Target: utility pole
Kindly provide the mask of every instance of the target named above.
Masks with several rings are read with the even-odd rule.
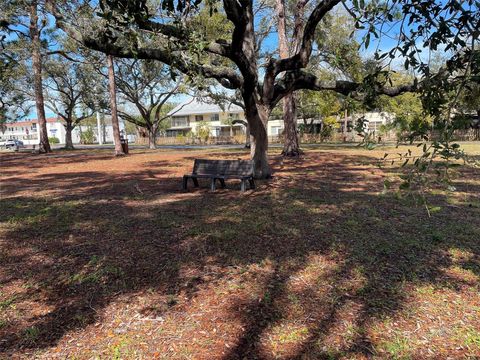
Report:
[[[103,132],[102,130],[100,113],[98,110],[96,114],[97,124],[97,137],[99,145],[103,145]]]

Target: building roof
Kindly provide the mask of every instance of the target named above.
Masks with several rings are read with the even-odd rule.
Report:
[[[13,122],[9,122],[4,125],[8,126],[26,126],[36,123],[38,123],[38,119],[28,119],[28,120]],[[60,121],[60,119],[55,117],[51,117],[46,119],[46,121],[49,123],[54,123],[58,121]]]
[[[189,99],[180,104],[168,113],[169,116],[181,116],[201,114],[208,114],[223,113],[224,111],[220,106],[212,102],[195,98]],[[238,106],[233,104],[225,105],[225,112],[239,113],[244,111],[242,108]]]

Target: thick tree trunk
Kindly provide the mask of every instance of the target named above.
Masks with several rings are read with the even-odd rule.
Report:
[[[255,178],[260,179],[270,178],[272,174],[271,173],[271,169],[268,160],[268,153],[267,155],[268,147],[268,140],[267,135],[265,130],[259,130],[256,136],[253,136],[250,149],[251,158],[254,162],[254,174]]]
[[[288,94],[283,100],[283,106],[284,128],[284,146],[282,152],[282,156],[296,156],[300,155],[301,151],[299,145],[299,140],[297,128],[297,119],[295,99],[293,94]]]
[[[156,129],[148,128],[150,129],[147,129],[148,134],[149,148],[152,149],[156,149]]]
[[[254,176],[259,179],[270,178],[272,174],[268,159],[268,137],[266,128],[270,110],[266,106],[255,103],[254,95],[250,93],[249,95],[244,94],[245,110],[245,116],[250,128],[251,138],[251,143],[250,150],[251,158],[254,162]]]
[[[109,89],[110,95],[112,126],[113,134],[115,149],[115,156],[125,155],[121,145],[120,132],[119,128],[119,124],[117,112],[116,95],[115,81],[114,70],[113,58],[111,55],[107,55],[108,74],[109,82]]]
[[[38,27],[37,2],[33,0],[30,7],[30,31],[32,50],[32,65],[34,77],[34,89],[36,108],[37,115],[39,126],[38,132],[39,138],[39,152],[44,153],[51,152],[51,149],[48,138],[47,126],[44,105],[42,78],[42,62],[40,50],[40,35]]]
[[[72,133],[73,127],[68,125],[64,128],[66,129],[65,142],[65,149],[72,150],[74,149],[72,138]]]
[[[284,145],[282,153],[283,156],[298,156],[300,153],[299,140],[297,130],[297,118],[295,100],[293,93],[285,95],[283,102],[284,137]],[[289,44],[287,37],[285,9],[285,5],[284,0],[277,0],[276,8],[277,14],[277,30],[279,41],[279,53],[281,60],[290,57]],[[293,45],[294,51],[296,44],[296,39],[294,39]]]

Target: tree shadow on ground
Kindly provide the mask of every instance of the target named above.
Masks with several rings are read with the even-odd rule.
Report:
[[[284,358],[358,356],[371,356],[376,350],[368,331],[374,321],[401,312],[412,284],[425,284],[459,290],[465,287],[478,287],[478,282],[470,282],[450,276],[445,270],[454,262],[448,251],[453,248],[464,250],[473,256],[457,264],[479,275],[480,229],[476,225],[479,209],[464,207],[459,210],[446,207],[429,219],[424,209],[412,205],[410,200],[381,194],[383,173],[366,165],[372,159],[358,156],[331,156],[327,159],[322,153],[296,162],[277,159],[273,162],[277,172],[273,181],[261,183],[258,191],[241,194],[230,189],[211,194],[205,190],[183,193],[179,190],[180,180],[169,176],[167,163],[156,162],[149,168],[119,177],[100,171],[48,174],[7,182],[1,213],[2,230],[0,286],[14,288],[19,311],[28,314],[0,328],[0,348],[5,356],[55,346],[68,332],[85,328],[102,320],[102,310],[122,297],[134,297],[145,291],[153,291],[162,305],[152,302],[139,310],[142,314],[163,316],[187,310],[199,293],[228,280],[233,276],[243,279],[243,272],[249,268],[247,285],[256,288],[251,294],[231,297],[227,306],[229,318],[240,323],[242,328],[228,352],[213,354],[226,359],[271,358],[271,350],[265,347],[265,336],[284,323],[300,321],[304,329],[295,344],[282,350]],[[346,312],[350,314],[354,335],[344,340],[334,351],[325,347]],[[55,188],[51,197],[37,197],[34,192],[43,188]],[[27,307],[35,302],[41,305],[36,313],[28,312]],[[25,335],[33,326],[39,334],[34,339]],[[33,194],[18,196],[21,190],[30,186]],[[439,194],[431,200],[442,205],[446,200]]]

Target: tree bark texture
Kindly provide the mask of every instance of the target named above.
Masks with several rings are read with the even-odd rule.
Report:
[[[267,123],[270,113],[269,107],[256,103],[253,95],[244,94],[245,110],[246,118],[250,127],[251,139],[250,150],[251,158],[254,162],[254,176],[257,178],[270,178],[272,174],[268,159],[268,146]]]
[[[113,135],[115,150],[115,155],[118,156],[125,155],[121,143],[119,125],[118,117],[117,113],[116,94],[115,81],[113,55],[107,55],[108,76],[109,82],[110,101],[111,107],[111,116]]]
[[[69,149],[70,150],[74,149],[72,138],[72,134],[73,128],[71,125],[67,125],[65,128],[66,132],[65,139],[65,149]]]
[[[283,100],[284,140],[284,144],[282,152],[282,156],[298,156],[300,153],[300,148],[297,127],[297,119],[296,106],[294,94],[291,92],[286,94]],[[280,59],[286,59],[290,56],[289,45],[286,26],[286,19],[285,4],[284,0],[277,0],[276,6],[277,16],[277,30],[279,42],[279,53]],[[296,48],[296,39],[293,39],[292,47]],[[298,35],[299,33],[297,27],[295,30]],[[297,23],[296,26],[300,26]]]
[[[147,130],[148,134],[149,148],[152,149],[156,149],[156,129],[154,128],[148,128]]]
[[[30,8],[30,31],[32,51],[32,65],[34,77],[34,90],[36,109],[39,126],[38,132],[39,140],[39,153],[47,153],[51,152],[51,149],[48,138],[47,125],[44,106],[44,102],[42,78],[42,63],[40,47],[40,34],[38,24],[37,1],[32,1]]]

